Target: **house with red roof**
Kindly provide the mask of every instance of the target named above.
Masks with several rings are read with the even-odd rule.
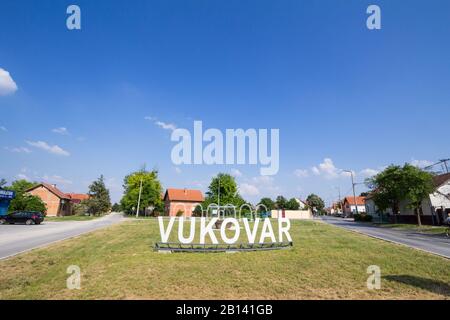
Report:
[[[204,201],[204,196],[200,190],[188,189],[178,189],[170,188],[165,191],[164,199],[165,215],[172,216],[177,216],[191,217],[194,210],[200,204]]]
[[[350,196],[346,196],[343,201],[343,206],[342,204],[344,214],[348,216],[349,215],[355,214],[356,212],[361,213],[362,213],[366,212],[365,199],[367,199],[363,196],[355,196],[357,197]]]
[[[34,196],[38,197],[43,201],[46,206],[47,210],[47,216],[64,216],[73,214],[72,209],[74,204],[80,203],[81,201],[89,198],[88,194],[65,193],[58,189],[55,184],[40,183],[27,190],[26,192]]]

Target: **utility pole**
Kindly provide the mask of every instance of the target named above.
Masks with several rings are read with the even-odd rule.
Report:
[[[339,205],[338,210],[342,209],[341,198],[340,188],[339,186],[335,188],[339,189],[338,190],[338,203]]]
[[[218,217],[220,220],[220,176],[218,176]]]
[[[140,186],[138,200],[137,208],[136,213],[136,218],[138,218],[140,203],[141,197],[142,187],[143,179],[141,178],[140,182]]]
[[[354,202],[355,204],[356,214],[359,214],[358,207],[356,200],[355,187],[354,179],[353,178],[353,171],[349,170],[342,170],[345,172],[349,172],[351,174],[351,178],[353,194]]]

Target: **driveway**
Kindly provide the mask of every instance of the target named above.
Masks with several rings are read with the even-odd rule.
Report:
[[[401,244],[435,254],[443,256],[450,259],[450,239],[441,235],[425,234],[418,233],[417,231],[399,230],[394,229],[377,227],[366,223],[362,223],[354,222],[353,219],[347,219],[325,216],[321,218],[324,222],[358,232],[373,237]]]
[[[44,222],[39,225],[0,225],[0,260],[38,247],[40,247],[55,242],[73,237],[121,222],[127,219],[120,213],[112,213],[108,215],[97,219],[86,221]]]

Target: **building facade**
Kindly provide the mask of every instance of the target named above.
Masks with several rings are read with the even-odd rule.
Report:
[[[203,194],[200,190],[186,189],[175,189],[171,188],[166,190],[164,197],[164,207],[165,215],[170,216],[178,216],[191,217],[196,207],[201,204],[204,200]]]
[[[54,184],[41,183],[25,191],[31,195],[39,197],[44,203],[46,207],[46,216],[65,216],[73,214],[73,205],[78,203],[89,198],[89,196],[85,194],[81,194],[71,193],[67,194],[58,189]]]
[[[344,198],[342,208],[343,206],[343,211],[345,215],[352,215],[358,212],[359,213],[365,213],[366,211],[365,201],[365,197],[361,196],[355,196],[357,197],[350,196],[348,196]],[[355,202],[356,199],[356,204]]]

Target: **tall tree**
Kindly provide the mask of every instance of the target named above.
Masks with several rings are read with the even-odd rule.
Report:
[[[218,204],[222,206],[227,205],[232,205],[236,207],[236,213],[238,213],[241,207],[245,202],[238,192],[237,184],[234,177],[228,174],[223,173],[219,173],[217,176],[213,177],[207,191],[205,200],[202,205],[204,210],[206,210],[210,204]],[[247,208],[243,208],[242,213],[247,214],[250,210]]]
[[[36,183],[30,182],[24,179],[20,179],[12,182],[11,186],[7,187],[6,189],[15,191],[15,199],[11,200],[8,212],[21,211],[38,211],[46,214],[46,207],[43,201],[38,197],[29,194],[25,191],[36,185]]]
[[[430,194],[434,192],[436,188],[433,182],[433,175],[415,166],[406,163],[402,169],[403,173],[403,177],[405,181],[404,185],[406,186],[405,197],[408,202],[408,207],[414,210],[417,217],[417,222],[420,227],[421,225],[421,220],[420,216],[422,208],[422,201],[427,198],[428,198]]]
[[[394,222],[396,222],[396,218],[399,211],[401,201],[405,199],[407,190],[407,186],[405,185],[404,172],[401,166],[391,165],[384,170],[371,178],[367,179],[366,182],[367,186],[372,189],[373,199],[377,207],[383,212],[390,207],[394,216]]]
[[[121,207],[118,203],[114,203],[112,206],[112,208],[111,208],[113,212],[119,212],[121,211]]]
[[[274,209],[275,209],[275,204],[273,200],[267,197],[265,197],[260,200],[259,204],[263,205],[259,207],[258,210],[260,212],[264,212],[266,208],[269,212]]]
[[[288,210],[299,210],[300,205],[295,198],[290,198],[286,205],[286,206]]]
[[[144,167],[141,170],[131,173],[124,178],[124,194],[120,203],[121,209],[128,214],[134,214],[138,204],[140,187],[142,182],[142,188],[140,202],[140,211],[150,206],[155,207],[155,212],[162,212],[163,208],[163,202],[161,198],[162,191],[162,186],[158,178],[158,170],[147,171]]]
[[[275,204],[277,209],[286,209],[287,203],[287,199],[283,196],[279,195],[279,197],[278,195],[275,201]]]
[[[321,213],[325,205],[324,201],[318,195],[314,194],[309,194],[306,200],[306,201],[309,207],[310,207],[317,210],[318,213]]]
[[[87,208],[88,213],[94,215],[99,215],[107,213],[111,209],[111,204],[109,190],[106,188],[103,175],[102,175],[89,186],[89,199],[83,201]]]

